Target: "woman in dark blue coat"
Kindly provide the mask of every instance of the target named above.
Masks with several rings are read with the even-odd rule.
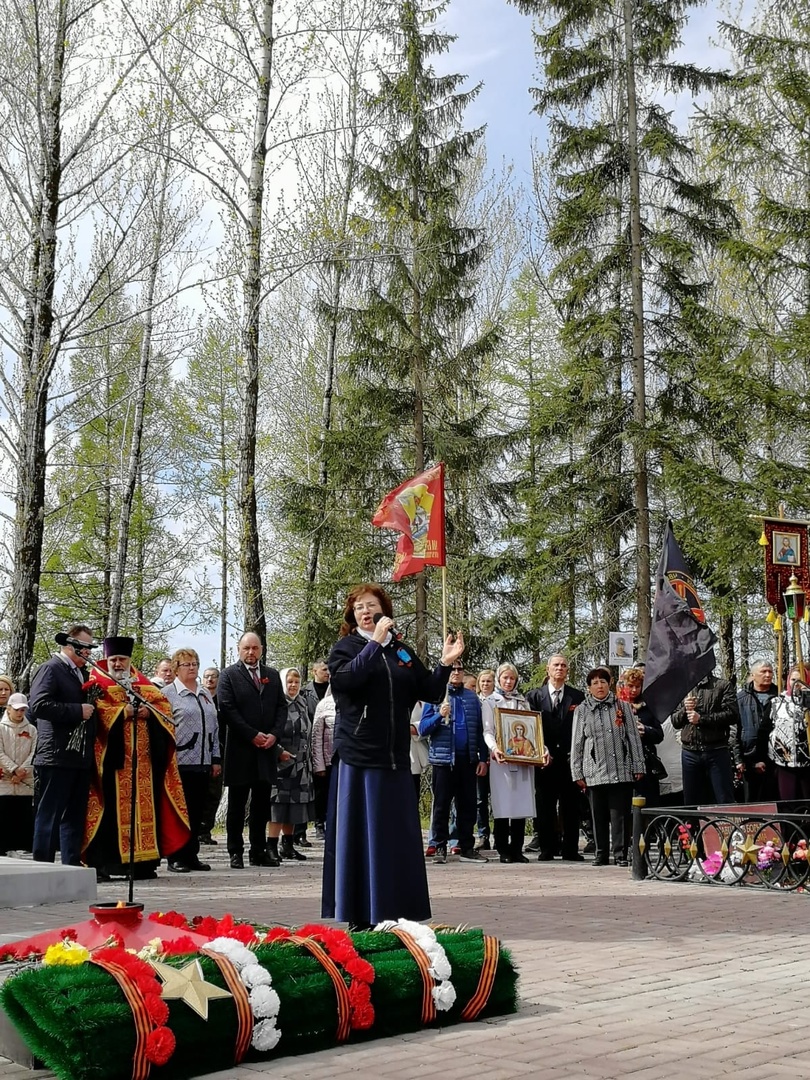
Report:
[[[437,702],[444,696],[453,661],[463,654],[464,644],[462,633],[447,638],[440,663],[431,675],[409,646],[394,636],[391,597],[377,584],[361,584],[352,589],[346,600],[340,638],[333,648],[328,661],[332,690],[336,704],[334,750],[324,863],[322,916],[349,922],[354,927],[369,926],[386,919],[429,919],[430,908],[417,801],[410,773],[410,715],[416,701]]]

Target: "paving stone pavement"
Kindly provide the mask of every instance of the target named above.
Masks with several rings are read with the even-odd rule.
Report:
[[[708,1080],[732,1074],[743,1080],[772,1080],[810,1076],[810,1045],[803,1038],[810,1007],[810,976],[804,947],[809,943],[810,896],[721,887],[633,882],[627,869],[555,862],[523,865],[465,864],[451,857],[446,865],[428,867],[435,921],[480,926],[502,938],[520,969],[520,1011],[514,1016],[428,1031],[208,1074],[211,1080],[245,1080],[262,1073],[279,1080],[319,1080],[350,1075],[385,1080],[537,1077],[560,1080],[577,1077],[595,1080]],[[148,909],[235,915],[255,922],[293,924],[319,918],[321,848],[314,845],[306,863],[285,864],[279,869],[229,870],[223,844],[202,850],[213,871],[175,876],[162,869],[158,880],[139,885],[136,896]],[[86,917],[84,905],[74,903],[45,908],[0,910],[0,940],[10,940]],[[0,1058],[0,1078],[49,1077]],[[99,900],[126,898],[125,885],[99,885]]]

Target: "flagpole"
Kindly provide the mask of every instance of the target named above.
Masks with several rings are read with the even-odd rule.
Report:
[[[442,594],[442,641],[446,640],[448,633],[447,602],[447,584],[446,565],[442,565],[441,570]]]

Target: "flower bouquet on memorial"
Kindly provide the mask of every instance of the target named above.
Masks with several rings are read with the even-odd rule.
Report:
[[[25,961],[0,989],[0,1001],[34,1055],[63,1080],[114,1080],[131,1076],[146,1080],[155,1065],[171,1080],[232,1068],[241,1062],[319,1049],[350,1041],[394,1035],[427,1026],[468,1021],[515,1011],[518,978],[509,956],[496,939],[474,929],[435,928],[402,920],[383,923],[369,931],[351,934],[334,926],[255,927],[227,916],[190,919],[172,912],[152,917],[156,935],[135,953],[118,934],[94,950],[81,945],[82,932],[54,941],[35,962]],[[174,940],[161,939],[161,924],[173,926]]]

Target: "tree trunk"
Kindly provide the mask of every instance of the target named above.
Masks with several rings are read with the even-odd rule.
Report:
[[[224,365],[219,366],[220,381],[220,428],[219,432],[220,444],[220,480],[222,496],[220,569],[221,578],[220,599],[220,635],[219,666],[221,671],[226,665],[228,624],[229,579],[229,557],[228,534],[229,519],[227,438],[225,413],[226,393]]]
[[[348,166],[342,196],[338,235],[338,254],[332,266],[326,357],[326,366],[324,374],[321,425],[319,436],[319,468],[318,472],[319,502],[322,518],[315,530],[308,551],[304,615],[303,666],[307,671],[314,658],[312,616],[314,592],[317,579],[322,536],[321,523],[326,519],[329,477],[326,444],[327,437],[332,427],[332,411],[337,358],[337,347],[341,298],[346,265],[344,246],[346,242],[349,213],[355,184],[358,131],[357,107],[359,85],[353,79],[350,112],[351,133],[347,153]]]
[[[237,507],[239,522],[240,571],[245,630],[255,631],[265,646],[267,628],[263,601],[255,479],[259,375],[259,337],[261,302],[261,251],[263,203],[267,149],[267,130],[273,54],[273,22],[274,0],[264,0],[261,6],[260,36],[261,40],[257,66],[258,75],[254,135],[248,191],[246,264],[244,268],[242,342],[245,361],[245,396],[239,443],[239,465]]]
[[[634,0],[624,0],[625,71],[626,79],[628,128],[627,133],[630,193],[630,237],[631,255],[633,411],[635,434],[633,442],[634,492],[636,508],[636,595],[639,660],[645,660],[651,627],[650,596],[650,555],[648,479],[646,439],[646,396],[644,298],[642,262],[641,215],[638,132],[633,25]]]
[[[151,351],[156,284],[163,240],[166,206],[166,193],[169,169],[169,155],[167,146],[163,159],[159,184],[158,204],[154,230],[151,258],[143,304],[144,321],[140,346],[137,391],[126,477],[124,481],[119,518],[118,534],[107,624],[107,634],[113,636],[119,633],[133,503],[141,466],[142,440]]]
[[[8,671],[19,686],[27,687],[36,633],[44,526],[47,410],[50,381],[55,360],[51,347],[56,250],[56,231],[60,205],[61,161],[61,108],[67,34],[67,0],[59,1],[49,84],[42,87],[42,120],[41,184],[31,219],[31,250],[21,356],[21,402],[19,455],[17,464],[13,567],[9,611]]]

